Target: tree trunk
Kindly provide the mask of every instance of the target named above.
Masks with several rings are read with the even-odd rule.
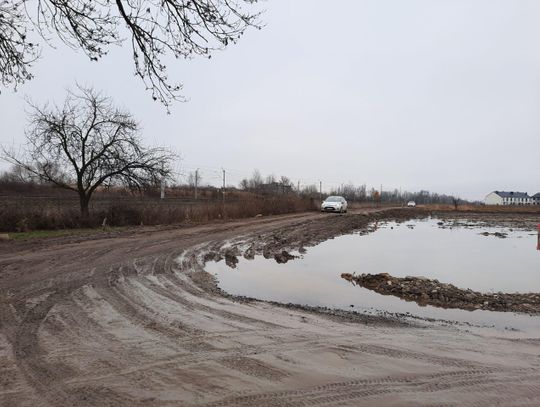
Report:
[[[89,216],[89,199],[86,195],[80,194],[80,204],[81,216],[83,220],[88,220]]]

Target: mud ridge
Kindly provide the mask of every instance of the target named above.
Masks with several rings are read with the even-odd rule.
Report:
[[[494,311],[527,313],[533,315],[540,315],[540,293],[482,293],[467,289],[461,289],[451,284],[442,283],[435,279],[420,277],[409,276],[402,278],[392,276],[386,273],[374,274],[363,274],[359,275],[347,273],[343,273],[340,277],[352,283],[384,295],[392,295],[408,301],[412,301],[422,306],[429,305],[444,308],[455,308],[472,311],[480,309]]]
[[[429,210],[419,209],[405,209],[391,209],[375,211],[364,211],[358,214],[341,215],[332,215],[319,218],[309,222],[293,223],[277,230],[272,228],[267,232],[254,235],[242,236],[222,243],[205,252],[204,257],[205,262],[210,261],[219,261],[224,260],[229,267],[235,268],[239,257],[243,257],[247,259],[252,259],[257,255],[261,255],[268,259],[272,259],[279,263],[285,263],[298,257],[292,252],[305,253],[307,248],[336,237],[350,233],[367,234],[377,229],[380,223],[390,221],[403,222],[415,218],[423,218],[430,215]]]

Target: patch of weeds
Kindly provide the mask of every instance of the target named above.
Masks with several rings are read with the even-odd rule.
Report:
[[[104,231],[110,231],[124,229],[122,228],[109,228],[105,229],[97,228],[83,228],[79,229],[72,229],[50,230],[38,230],[21,232],[17,232],[9,233],[9,240],[18,240],[41,239],[60,237],[71,236],[87,236],[93,234],[98,234]]]

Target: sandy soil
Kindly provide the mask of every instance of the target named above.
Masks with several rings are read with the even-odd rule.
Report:
[[[204,263],[219,256],[232,261],[238,255],[250,256],[259,251],[269,258],[282,255],[283,250],[301,249],[331,236],[365,228],[370,221],[386,217],[407,217],[420,211],[392,210],[382,213],[352,213],[342,216],[313,213],[263,218],[182,228],[152,229],[96,238],[58,239],[36,242],[1,242],[0,247],[0,406],[408,406],[493,406],[540,406],[540,338],[516,337],[515,333],[487,332],[468,332],[449,327],[409,325],[389,320],[342,314],[332,315],[256,301],[239,301],[222,294],[204,268]]]

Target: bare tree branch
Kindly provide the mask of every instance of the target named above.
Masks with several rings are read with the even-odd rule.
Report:
[[[45,40],[49,34],[56,34],[64,43],[73,48],[81,49],[93,60],[97,60],[106,54],[110,45],[122,43],[120,32],[122,27],[127,28],[131,41],[135,73],[152,93],[152,97],[167,106],[174,100],[184,100],[180,93],[182,86],[169,80],[164,60],[168,55],[177,58],[190,58],[197,55],[209,57],[211,52],[238,41],[248,27],[260,27],[258,21],[259,13],[244,12],[245,5],[251,5],[258,0],[65,0],[0,0],[0,76],[4,86],[12,82],[19,83],[32,78],[29,69],[36,56],[37,46],[26,41],[26,30],[33,25]]]
[[[27,22],[22,0],[14,1],[0,0],[0,81],[4,87],[13,84],[16,86],[32,78],[29,69],[32,63],[37,57],[37,50],[36,45],[28,41],[27,34]]]

